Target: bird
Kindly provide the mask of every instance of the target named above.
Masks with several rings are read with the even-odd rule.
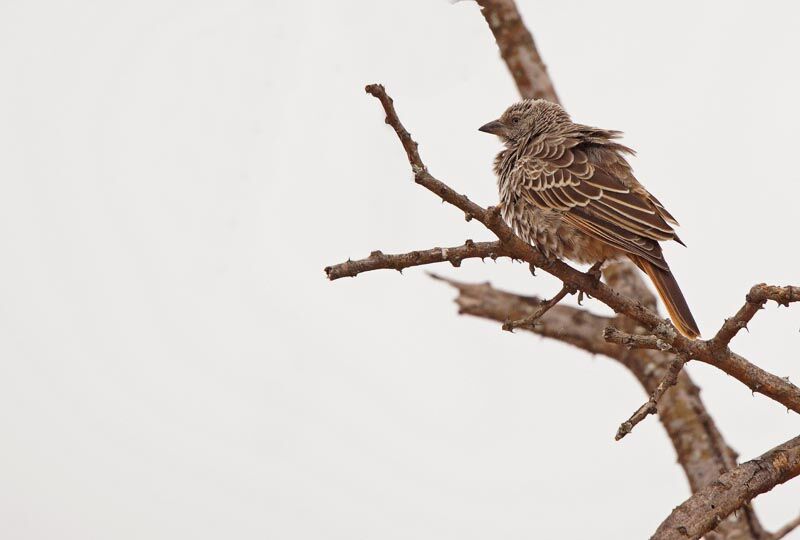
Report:
[[[636,154],[632,149],[620,143],[621,132],[574,123],[568,113],[558,104],[542,99],[527,99],[511,105],[499,118],[480,127],[480,131],[498,136],[504,145],[494,161],[500,200],[499,204],[501,217],[524,241],[536,247],[548,258],[564,258],[580,264],[600,265],[607,261],[628,258],[650,278],[666,307],[672,322],[682,335],[692,339],[700,337],[700,332],[684,296],[664,256],[660,242],[673,240],[685,246],[672,227],[679,223],[666,209],[634,176],[626,155]]]

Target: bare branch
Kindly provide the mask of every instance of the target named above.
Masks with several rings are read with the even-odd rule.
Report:
[[[632,431],[635,426],[649,415],[657,413],[657,404],[666,391],[677,383],[677,378],[687,360],[684,356],[678,355],[673,360],[666,374],[650,397],[648,401],[635,411],[629,420],[621,424],[614,439],[619,441]]]
[[[536,47],[532,36],[523,22],[513,0],[478,0],[482,13],[494,36],[502,56],[515,81],[520,94],[525,98],[541,98],[555,103],[559,102],[554,87]]]
[[[758,311],[762,309],[768,300],[773,300],[780,305],[787,306],[792,302],[800,301],[800,288],[791,286],[782,287],[776,286],[769,286],[763,283],[753,286],[746,296],[746,302],[733,317],[726,320],[716,335],[708,342],[711,347],[717,349],[725,349],[736,334],[742,329],[746,329],[748,324]]]
[[[585,310],[563,305],[556,305],[541,316],[536,325],[522,329],[570,344],[591,353],[615,357],[620,350],[618,346],[607,343],[598,338],[604,327],[611,323],[613,319],[593,314]],[[433,278],[444,282],[459,290],[459,295],[456,301],[460,313],[490,319],[501,323],[510,318],[519,319],[536,313],[543,302],[540,298],[532,296],[522,296],[496,289],[487,283],[478,284],[466,283],[432,274]]]
[[[688,358],[702,361],[718,368],[739,380],[754,392],[758,392],[778,402],[796,412],[800,412],[800,388],[785,379],[769,373],[736,354],[728,351],[723,351],[707,341],[693,340],[679,334],[672,324],[634,299],[623,296],[598,280],[592,274],[579,272],[562,261],[549,259],[535,248],[518,237],[502,220],[497,207],[483,208],[432,176],[427,170],[417,151],[417,144],[401,123],[392,102],[382,85],[367,86],[367,92],[379,99],[386,113],[386,121],[396,132],[405,150],[413,171],[416,182],[481,222],[497,236],[509,255],[540,268],[602,302],[618,313],[624,314],[642,325],[672,347],[675,352]],[[767,288],[761,292],[783,298],[786,294],[785,288]],[[792,292],[788,298],[795,298]]]
[[[705,486],[723,472],[734,466],[736,457],[719,432],[699,396],[699,391],[683,371],[674,390],[663,397],[659,405],[659,416],[678,454],[679,461],[684,468],[693,491]],[[496,38],[498,45],[523,97],[541,97],[558,103],[555,91],[530,34],[524,25],[513,0],[480,1],[485,17]],[[654,311],[657,301],[632,264],[611,264],[603,272],[608,283],[623,295],[636,299]],[[654,390],[658,375],[671,360],[663,351],[640,350],[624,350],[623,356],[617,358],[631,370],[649,393]],[[715,529],[716,536],[709,535],[709,540],[720,538],[762,538],[764,531],[753,511],[745,506],[743,511],[731,517]],[[521,39],[508,39],[514,36],[520,36],[520,32],[500,32],[503,20],[518,21],[524,32]],[[615,324],[630,331],[636,330],[636,322],[621,317]],[[529,58],[534,62],[517,61],[514,57]],[[595,342],[599,334],[595,333]]]
[[[325,268],[325,273],[331,281],[345,277],[354,277],[361,273],[381,269],[392,269],[400,271],[409,267],[445,262],[450,262],[453,266],[458,267],[464,259],[475,258],[483,259],[487,257],[494,259],[508,255],[500,242],[474,242],[468,239],[462,246],[443,248],[438,247],[425,250],[393,255],[387,255],[379,251],[373,251],[368,258],[353,261],[351,260]]]
[[[419,172],[426,170],[418,151],[418,143],[414,141],[410,134],[401,123],[393,105],[393,99],[385,92],[385,88],[380,84],[370,84],[365,87],[366,92],[380,100],[386,114],[385,123],[394,129],[403,146],[410,164],[415,175]]]
[[[574,294],[576,291],[575,287],[565,283],[561,290],[553,297],[549,300],[542,302],[536,311],[521,319],[515,320],[508,320],[503,324],[502,329],[508,331],[512,331],[516,328],[527,327],[533,326],[538,319],[562,300],[568,294]]]
[[[699,539],[734,511],[746,504],[755,497],[800,474],[800,437],[796,437],[755,459],[747,462],[720,476],[715,482],[700,490],[682,504],[673,510],[669,517],[660,525],[651,540],[673,540]]]
[[[611,319],[566,306],[555,305],[545,313],[540,312],[541,300],[498,291],[487,284],[475,285],[445,280],[458,289],[460,312],[502,321],[510,317],[529,317],[537,313],[537,324],[528,330],[616,359],[628,367],[652,396],[667,379],[672,365],[671,356],[660,349],[667,345],[689,358],[692,352],[706,355],[701,360],[726,370],[753,389],[780,401],[797,402],[797,388],[790,384],[781,384],[778,378],[753,366],[727,349],[727,344],[741,327],[730,327],[735,330],[727,339],[721,329],[717,342],[697,342],[697,349],[687,353],[687,344],[671,330],[671,326],[655,313],[655,299],[631,264],[611,265],[614,272],[604,272],[607,282],[626,300],[633,299],[634,305],[617,306],[578,281],[578,288],[603,301],[617,312],[629,315],[639,307],[643,310],[636,316]],[[704,407],[697,388],[685,372],[678,372],[672,392],[663,390],[657,404],[660,419],[669,435],[694,492],[709,485],[723,472],[735,466],[736,455],[725,442]],[[523,97],[533,97],[559,101],[532,37],[525,26],[513,0],[477,0],[494,35],[503,57]],[[500,238],[499,245],[508,248],[508,256],[525,260],[533,265],[542,267],[536,249],[518,252],[513,233],[503,230],[496,209],[484,210],[429,175],[418,153],[416,144],[395,115],[388,114],[394,107],[382,88],[377,96],[387,110],[387,122],[395,129],[406,151],[416,182],[463,210],[468,221],[475,216]],[[750,508],[745,506],[743,510],[718,525],[708,538],[764,538],[764,531]],[[633,349],[603,340],[601,330],[610,324],[620,328],[619,335],[640,336],[643,330],[652,332],[656,349]],[[797,290],[790,287],[767,291],[779,302],[795,301]],[[545,269],[568,283],[573,283],[558,274],[571,272],[555,264]]]
[[[750,290],[749,297],[750,301],[757,302],[761,301],[772,300],[783,306],[787,306],[793,302],[800,302],[800,287],[792,286],[770,286],[762,283],[755,286]]]
[[[698,389],[683,370],[677,377],[678,382],[672,391],[664,394],[658,402],[659,418],[670,436],[693,491],[708,485],[722,473],[735,466],[735,455],[722,438],[702,402]],[[632,349],[605,341],[602,337],[603,329],[610,325],[636,325],[626,318],[609,318],[593,314],[585,310],[562,305],[557,305],[543,315],[536,326],[525,330],[572,345],[593,354],[601,354],[624,364],[640,382],[648,394],[654,393],[665,376],[672,362],[672,355],[658,350]],[[478,284],[466,283],[434,276],[456,288],[459,293],[456,302],[461,313],[501,322],[510,317],[520,318],[535,312],[543,300],[535,297],[522,296],[497,289],[486,283]],[[605,270],[606,279],[616,286],[628,284],[627,268],[628,264],[618,263]]]
[[[613,327],[608,327],[604,329],[603,338],[610,343],[615,343],[630,348],[640,348],[667,351],[671,349],[671,346],[659,338],[650,334],[646,335],[630,334],[619,330]]]

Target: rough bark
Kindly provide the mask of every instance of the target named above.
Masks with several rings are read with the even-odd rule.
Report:
[[[524,24],[513,0],[478,0],[483,15],[494,36],[502,57],[511,74],[522,97],[527,98],[539,98],[559,103],[554,87],[531,34]]]
[[[720,475],[736,466],[736,454],[726,443],[706,409],[700,395],[700,390],[685,372],[680,372],[675,385],[657,401],[658,418],[669,436],[693,493],[717,480]],[[603,317],[581,309],[558,305],[542,316],[537,326],[527,330],[543,336],[567,343],[593,354],[601,354],[619,362],[630,370],[648,394],[654,393],[665,374],[674,356],[657,350],[632,349],[605,341],[603,331],[607,326],[626,327],[621,317]],[[436,276],[458,290],[459,294],[456,300],[460,313],[502,322],[508,316],[523,317],[532,313],[538,308],[541,299],[517,295],[494,288],[487,283],[477,284],[464,283]],[[730,516],[717,525],[716,529],[706,536],[710,539],[761,539],[765,532],[750,508]],[[635,271],[625,265],[612,266],[606,274],[606,279],[621,287],[635,283],[627,280],[626,273]],[[655,303],[655,299],[647,289],[643,289],[644,300]]]
[[[693,493],[704,493],[715,486],[718,478],[736,471],[736,455],[721,436],[700,398],[698,389],[684,371],[676,370],[675,351],[687,359],[698,359],[718,367],[758,391],[796,411],[800,410],[800,390],[790,383],[762,370],[728,349],[729,342],[770,298],[784,305],[797,300],[798,288],[757,286],[752,289],[742,309],[724,324],[715,337],[707,341],[692,342],[680,336],[655,311],[655,299],[631,265],[622,264],[612,265],[604,271],[607,287],[557,261],[547,261],[534,249],[520,245],[515,236],[500,221],[495,208],[483,209],[430,175],[419,155],[417,145],[399,121],[390,99],[380,86],[374,85],[367,90],[380,99],[387,114],[387,121],[396,131],[406,151],[416,182],[463,210],[467,219],[477,218],[498,236],[499,242],[468,243],[454,248],[438,248],[398,255],[385,255],[376,251],[367,259],[352,261],[326,268],[329,278],[335,279],[381,268],[401,269],[411,266],[447,261],[457,267],[464,258],[508,256],[541,266],[564,281],[565,290],[578,289],[598,298],[622,315],[613,318],[601,317],[582,310],[548,303],[546,312],[542,308],[542,300],[499,291],[486,284],[469,284],[443,279],[459,290],[458,304],[460,312],[504,322],[531,319],[537,323],[522,328],[573,345],[589,352],[605,355],[622,363],[634,374],[648,394],[657,396],[653,403],[678,455]],[[495,37],[502,56],[523,97],[559,100],[531,35],[525,26],[513,0],[478,0],[482,13]],[[725,514],[716,513],[706,538],[780,538],[798,525],[794,521],[773,535],[766,534],[747,505],[748,497],[725,501],[734,509],[743,507],[743,511]],[[780,479],[780,475],[767,475],[750,498],[768,489]],[[610,325],[616,330],[607,334],[609,341],[603,338],[603,331]]]
[[[652,537],[653,540],[676,540],[699,539],[737,509],[748,503],[751,499],[800,474],[800,437],[796,437],[755,459],[742,464],[722,475],[712,483],[697,492],[674,510],[660,526]]]

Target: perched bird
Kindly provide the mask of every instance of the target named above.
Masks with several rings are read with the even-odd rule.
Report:
[[[502,217],[521,238],[535,246],[547,256],[569,259],[578,263],[591,264],[627,257],[649,276],[665,304],[672,320],[681,333],[690,338],[699,337],[700,333],[686,301],[664,257],[659,242],[673,240],[683,244],[671,225],[679,225],[662,204],[637,181],[624,155],[635,152],[616,141],[622,133],[573,123],[570,117],[558,104],[539,99],[519,102],[508,108],[500,118],[481,127],[481,131],[499,136],[506,147],[496,157],[494,168],[497,175]]]

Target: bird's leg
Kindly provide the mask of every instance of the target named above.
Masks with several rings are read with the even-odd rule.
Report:
[[[606,260],[602,260],[597,262],[586,272],[594,281],[594,285],[596,286],[600,284],[602,276],[601,268],[605,261]],[[584,296],[591,298],[589,294],[581,290],[578,295],[578,304],[581,305],[584,298]]]
[[[542,267],[544,269],[550,269],[555,263],[558,259],[556,258],[545,255],[546,259],[547,259],[545,263]]]
[[[598,285],[600,283],[602,276],[601,268],[605,261],[606,260],[602,260],[597,262],[593,265],[590,268],[587,272],[595,281],[595,285]]]

